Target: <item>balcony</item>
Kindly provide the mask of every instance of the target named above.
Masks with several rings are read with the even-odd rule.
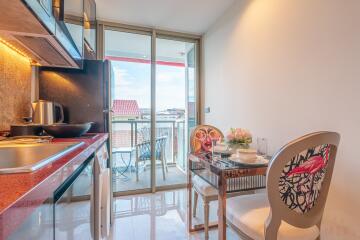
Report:
[[[138,165],[138,179],[136,175],[136,149],[138,149],[138,156],[140,151],[139,147],[148,143],[148,152],[150,152],[150,135],[151,131],[150,124],[150,120],[112,120],[112,144],[113,164],[112,168],[113,174],[113,184],[114,192],[121,192],[147,188],[150,188],[151,178],[151,166],[150,161],[141,161]],[[164,138],[164,143],[160,146],[156,146],[156,152],[160,151],[163,153],[164,165],[159,161],[160,155],[156,154],[157,155],[155,179],[156,179],[156,186],[178,185],[182,185],[186,183],[186,157],[187,147],[185,122],[184,118],[179,120],[162,120],[156,121],[156,139]],[[165,174],[163,177],[163,166]]]

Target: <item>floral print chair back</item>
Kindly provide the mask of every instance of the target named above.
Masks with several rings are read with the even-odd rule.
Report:
[[[320,228],[321,221],[331,179],[337,150],[340,138],[339,133],[329,132],[317,132],[302,137],[284,146],[273,158],[268,168],[267,183],[268,196],[271,209],[271,213],[268,218],[265,230],[269,236],[275,234],[282,219],[283,220],[294,226],[305,228],[316,225]]]
[[[192,180],[194,192],[194,196],[193,217],[197,216],[196,215],[198,199],[199,195],[203,201],[204,223],[204,230],[205,240],[209,239],[209,230],[210,202],[218,199],[218,191],[212,186],[200,177],[197,175],[195,175]],[[215,127],[208,125],[200,125],[193,129],[190,137],[190,141],[191,153],[199,154],[200,153],[207,153],[211,152],[212,148],[212,140],[221,141],[224,137],[221,131]]]
[[[225,138],[223,134],[220,130],[215,127],[208,125],[198,125],[192,132],[190,139],[191,152],[194,153],[207,152],[211,152],[212,144],[212,140],[220,141]]]

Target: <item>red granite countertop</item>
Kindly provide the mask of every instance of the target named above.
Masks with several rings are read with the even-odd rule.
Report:
[[[84,144],[38,170],[30,173],[4,174],[0,176],[0,239],[4,239],[8,236],[38,207],[46,200],[51,197],[54,191],[90,156],[107,140],[109,134],[103,133],[99,133],[90,138],[80,138],[58,139],[54,139],[53,142],[84,142]]]

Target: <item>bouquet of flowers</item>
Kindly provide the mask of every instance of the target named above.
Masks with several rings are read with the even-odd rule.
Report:
[[[248,130],[240,128],[231,128],[229,133],[227,136],[227,141],[229,145],[241,145],[245,147],[245,148],[249,147],[249,144],[252,143],[252,136],[250,132]]]

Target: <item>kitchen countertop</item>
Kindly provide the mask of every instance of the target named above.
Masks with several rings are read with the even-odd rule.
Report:
[[[30,173],[4,174],[0,175],[0,239],[5,239],[38,207],[47,199],[52,196],[53,192],[92,154],[107,140],[109,134],[103,133],[99,133],[90,138],[82,138],[54,139],[53,142],[84,142],[84,144],[38,170]]]

